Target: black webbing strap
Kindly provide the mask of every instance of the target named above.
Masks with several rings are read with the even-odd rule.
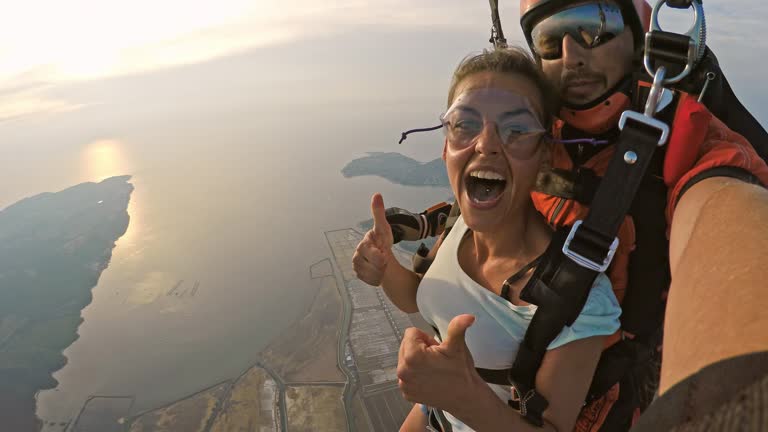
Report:
[[[669,71],[670,75],[677,75],[683,70],[688,62],[688,56],[689,46],[691,39],[688,35],[658,30],[654,30],[647,35],[648,41],[648,52],[655,61],[654,67],[657,68],[664,65]]]
[[[638,188],[642,181],[646,170],[659,143],[661,135],[660,130],[632,118],[628,119],[616,145],[616,151],[609,165],[605,175],[596,193],[594,201],[582,226],[590,231],[611,239],[615,237],[626,214],[630,208]],[[576,238],[579,238],[578,232]]]
[[[416,252],[412,256],[412,267],[414,272],[421,274],[425,274],[431,265],[434,260],[428,256],[430,251],[430,249],[423,243],[421,243],[418,248]]]
[[[522,267],[514,274],[506,279],[502,285],[500,296],[506,300],[511,301],[509,291],[510,293],[511,286],[521,280],[524,276],[537,267],[543,258],[543,254],[536,258],[532,261]]]
[[[667,0],[667,5],[673,8],[682,9],[688,9],[693,1],[694,0]]]
[[[460,215],[460,208],[458,202],[454,202],[449,211],[445,226],[443,233],[443,238],[447,237],[453,227],[458,219]]]
[[[656,347],[649,347],[644,343],[631,340],[623,340],[616,343],[604,351],[597,365],[597,370],[602,372],[593,379],[584,402],[589,403],[605,394],[615,383],[619,382],[629,368],[636,364],[650,359],[652,354],[650,350]],[[479,375],[488,383],[507,386],[511,384],[509,376],[509,369],[497,370],[477,368]]]
[[[650,346],[644,342],[626,339],[618,342],[604,350],[598,362],[595,375],[590,385],[585,401],[588,404],[604,395],[610,388],[621,380],[632,367],[643,362],[650,360],[656,347]]]
[[[393,235],[393,243],[398,243],[403,240],[410,241],[414,241],[436,236],[443,232],[450,213],[454,205],[447,203],[441,202],[418,214],[415,214],[407,210],[396,207],[386,208],[385,215],[387,221],[391,227]]]
[[[535,190],[542,193],[552,196],[575,200],[588,206],[592,201],[602,178],[596,174],[594,170],[583,167],[577,167],[576,169],[570,170],[555,168],[543,172],[538,175]]]
[[[436,230],[429,231],[431,236],[440,235],[443,240],[447,237],[457,220],[460,214],[460,208],[455,201],[453,204],[446,204],[439,209],[440,213],[440,227]],[[423,242],[412,257],[412,261],[413,269],[416,273],[425,274],[434,260],[434,256],[429,256],[430,250]]]
[[[514,385],[516,396],[509,404],[519,410],[530,423],[539,426],[543,425],[542,415],[549,402],[535,391],[535,378],[548,347],[566,325],[572,325],[582,310],[595,279],[602,270],[598,266],[606,264],[616,245],[614,240],[621,224],[633,201],[662,135],[660,130],[641,121],[627,118],[617,143],[615,152],[604,177],[597,190],[591,207],[584,221],[570,230],[562,228],[556,232],[544,258],[521,293],[521,299],[538,306],[526,333],[512,368],[508,370],[491,372],[489,378]]]

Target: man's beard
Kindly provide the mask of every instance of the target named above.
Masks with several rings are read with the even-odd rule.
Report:
[[[581,88],[580,83],[588,87],[599,89],[606,89],[606,75],[597,72],[580,68],[579,70],[569,69],[565,69],[561,76],[559,90],[561,98],[568,103],[583,104],[587,104],[599,98],[602,94],[594,94],[596,90],[591,90],[588,88]],[[580,93],[579,89],[583,90]]]

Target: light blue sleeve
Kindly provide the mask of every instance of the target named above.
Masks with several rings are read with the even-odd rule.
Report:
[[[599,335],[610,335],[620,328],[619,317],[621,313],[621,308],[612,290],[611,282],[605,274],[601,273],[597,277],[582,311],[571,327],[566,326],[556,338],[548,345],[550,350],[564,345],[573,341]]]

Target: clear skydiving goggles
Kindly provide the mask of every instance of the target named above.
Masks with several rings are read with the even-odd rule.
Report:
[[[492,88],[473,90],[460,94],[444,114],[440,116],[441,125],[430,128],[410,130],[402,134],[401,143],[409,133],[443,129],[449,146],[453,149],[460,150],[475,145],[482,136],[488,139],[499,139],[506,154],[513,158],[525,160],[535,156],[542,139],[547,133],[527,98],[518,94],[504,90]]]
[[[562,57],[562,47],[564,35],[570,35],[575,42],[585,49],[591,49],[606,43],[621,34],[626,26],[620,7],[616,4],[603,1],[597,1],[579,5],[561,10],[543,19],[533,26],[531,33],[531,50],[543,60],[554,60]]]

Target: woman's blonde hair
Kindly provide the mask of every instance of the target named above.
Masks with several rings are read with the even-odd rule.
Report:
[[[533,57],[520,47],[510,47],[502,49],[485,50],[480,54],[467,56],[461,62],[454,73],[449,90],[448,99],[448,107],[453,103],[456,89],[459,83],[469,76],[477,73],[489,71],[503,73],[517,74],[531,80],[539,91],[542,99],[543,116],[542,123],[545,128],[550,129],[553,117],[558,107],[558,98],[551,86],[540,70]]]

